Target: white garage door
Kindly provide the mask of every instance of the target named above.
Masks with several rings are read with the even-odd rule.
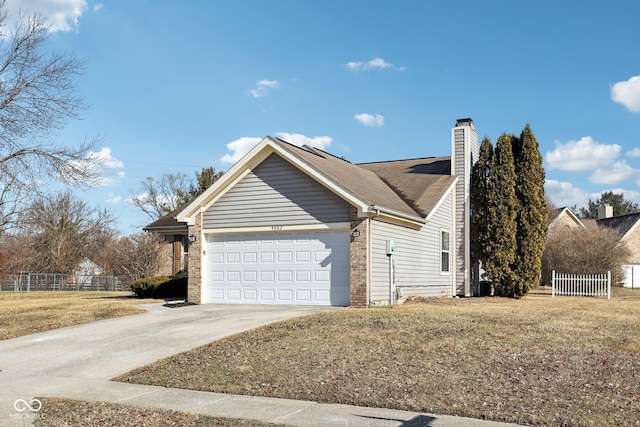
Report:
[[[208,303],[248,303],[349,306],[349,233],[344,231],[258,235],[213,235],[207,237],[208,280],[206,288]]]

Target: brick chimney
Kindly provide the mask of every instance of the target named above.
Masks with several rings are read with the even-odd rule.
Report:
[[[613,207],[607,204],[605,204],[598,207],[598,215],[597,219],[599,220],[613,217]]]

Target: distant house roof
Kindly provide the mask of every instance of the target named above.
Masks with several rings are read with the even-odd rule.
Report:
[[[607,227],[615,230],[622,236],[624,236],[637,225],[640,220],[640,212],[634,213],[597,220],[598,225]]]
[[[552,224],[564,209],[567,209],[565,208],[555,208],[557,209],[552,209],[549,211],[548,220],[548,224]]]
[[[561,207],[563,208],[551,209],[549,212],[548,219],[548,223],[549,229],[553,228],[556,222],[560,221],[564,217],[568,218],[572,222],[581,227],[586,227],[584,221],[577,217],[570,208],[566,207]],[[566,223],[565,226],[569,226]]]
[[[177,213],[180,212],[181,208],[179,208],[149,224],[142,229],[145,231],[151,231],[159,233],[186,234],[186,235],[188,231],[187,224],[184,222],[179,222],[176,218]]]
[[[74,274],[89,275],[98,275],[102,274],[103,270],[100,266],[88,258],[85,257],[76,267],[74,270]]]

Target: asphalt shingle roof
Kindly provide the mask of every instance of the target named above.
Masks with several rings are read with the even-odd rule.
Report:
[[[446,191],[456,178],[450,175],[450,157],[435,157],[405,160],[355,164],[315,148],[301,148],[275,138],[270,138],[276,143],[302,160],[337,185],[369,204],[390,209],[413,216],[427,217]]]
[[[389,186],[415,211],[422,217],[427,217],[456,178],[450,175],[451,163],[449,157],[432,157],[424,158],[359,164],[359,166],[375,173]]]
[[[296,146],[280,139],[268,136],[269,140],[288,152],[320,174],[335,185],[368,205],[391,210],[409,216],[425,218],[429,215],[456,178],[450,175],[451,165],[450,157],[431,157],[414,159],[354,164],[346,160],[316,148]],[[154,230],[171,227],[179,227],[184,224],[177,221],[175,217],[178,212],[173,212],[146,226],[144,230]]]
[[[640,212],[624,215],[618,216],[597,220],[598,225],[603,226],[614,229],[622,236],[626,235],[629,230],[640,220]]]

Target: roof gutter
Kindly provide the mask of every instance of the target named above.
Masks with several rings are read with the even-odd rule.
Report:
[[[409,224],[420,227],[427,223],[427,219],[417,216],[408,214],[391,209],[377,206],[375,205],[370,205],[364,213],[369,215],[373,217],[386,217],[394,219],[398,219]]]

